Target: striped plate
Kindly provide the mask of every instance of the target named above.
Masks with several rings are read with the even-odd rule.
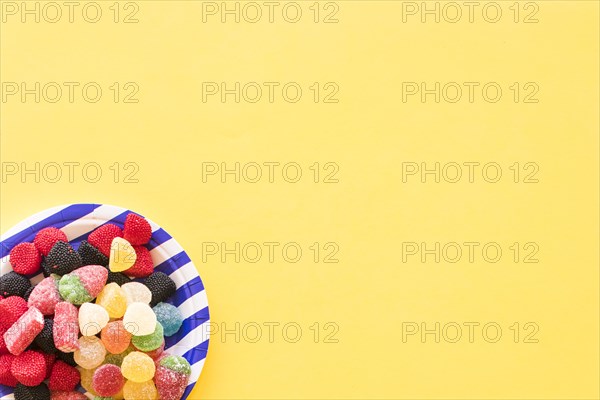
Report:
[[[185,320],[181,329],[177,334],[166,339],[165,351],[182,356],[188,360],[192,367],[190,382],[182,399],[187,398],[201,373],[207,353],[209,341],[209,313],[207,297],[202,281],[193,263],[180,245],[164,230],[148,219],[152,227],[153,233],[152,238],[148,246],[157,270],[165,273],[171,277],[176,284],[178,291],[167,301],[179,308]],[[1,275],[11,271],[8,256],[11,249],[20,242],[32,242],[35,235],[40,229],[53,226],[61,229],[75,247],[88,236],[91,231],[105,223],[113,223],[122,227],[126,217],[131,211],[115,206],[96,204],[73,204],[49,209],[24,220],[0,237]],[[13,388],[0,385],[0,398],[5,399],[13,399]],[[44,277],[40,274],[30,280],[35,284]],[[88,397],[93,398],[90,393],[85,393]]]

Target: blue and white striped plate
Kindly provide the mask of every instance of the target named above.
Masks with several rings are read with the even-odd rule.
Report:
[[[153,234],[148,246],[155,265],[155,270],[164,272],[172,278],[177,287],[177,292],[167,301],[179,308],[185,320],[181,329],[176,335],[166,338],[165,350],[171,354],[180,355],[187,359],[193,368],[189,384],[182,399],[187,398],[200,375],[207,355],[210,329],[208,302],[204,286],[195,266],[181,246],[161,227],[147,219],[152,226]],[[24,220],[0,237],[1,275],[11,271],[8,254],[13,247],[22,242],[32,242],[36,233],[46,227],[57,227],[63,231],[75,248],[96,228],[107,223],[112,223],[122,227],[126,217],[131,211],[116,206],[96,204],[74,204],[48,209]],[[13,399],[13,388],[0,385],[0,395],[2,399]],[[40,274],[31,279],[33,283],[38,283],[44,276]],[[85,393],[88,397],[93,398],[90,393]]]

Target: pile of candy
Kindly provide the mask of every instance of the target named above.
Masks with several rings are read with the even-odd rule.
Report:
[[[9,262],[14,270],[0,277],[0,384],[14,387],[15,400],[78,400],[87,398],[75,389],[80,385],[97,399],[154,400],[180,400],[191,375],[190,365],[184,358],[164,352],[165,337],[174,335],[181,328],[183,319],[178,309],[165,301],[176,291],[176,284],[163,272],[156,272],[147,245],[152,235],[151,225],[143,218],[131,212],[126,218],[123,229],[113,224],[105,224],[96,229],[74,250],[62,230],[52,227],[40,230],[32,243],[20,243],[11,250]],[[29,278],[42,270],[45,278],[33,287]]]

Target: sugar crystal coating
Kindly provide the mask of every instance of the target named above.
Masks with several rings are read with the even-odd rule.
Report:
[[[62,352],[67,353],[71,353],[79,348],[78,336],[79,332],[78,313],[78,309],[72,304],[68,302],[59,302],[55,308],[55,314],[53,326],[53,335],[56,348]]]
[[[117,283],[108,283],[99,294],[96,300],[96,304],[98,304],[105,308],[111,318],[122,318],[126,310],[127,304],[125,293]]]
[[[147,352],[152,351],[158,349],[164,340],[163,329],[162,325],[160,323],[156,323],[156,327],[154,332],[148,335],[140,336],[133,336],[132,340],[132,344],[139,350],[143,352]]]
[[[71,273],[71,275],[77,276],[84,287],[93,299],[101,292],[105,285],[108,277],[108,270],[100,265],[90,265],[79,268]]]
[[[125,329],[133,335],[142,336],[151,334],[155,331],[157,322],[156,316],[154,312],[148,304],[136,302],[137,303],[132,303],[128,306],[123,319]]]
[[[42,330],[44,326],[44,319],[42,314],[36,307],[30,307],[4,334],[4,341],[9,352],[14,355],[19,355],[32,343],[35,338]]]
[[[112,354],[119,354],[127,350],[131,342],[132,335],[126,330],[122,321],[118,319],[118,321],[109,322],[106,327],[103,328],[101,334],[101,339],[107,351]]]
[[[108,323],[110,318],[108,312],[100,305],[92,303],[85,303],[80,306],[78,317],[79,325],[81,334],[85,336],[92,336],[98,334]]]
[[[125,384],[123,390],[125,400],[153,400],[157,399],[158,393],[155,385],[152,380],[145,381],[140,383],[129,380]]]
[[[88,369],[82,368],[80,365],[76,368],[79,370],[80,374],[80,380],[81,378],[80,384],[85,390],[89,392],[93,395],[96,396],[97,394],[94,390],[92,386],[92,381],[94,373],[96,369]]]
[[[120,392],[125,382],[123,376],[119,367],[111,364],[106,364],[97,368],[93,375],[92,382],[92,387],[98,395],[108,397],[113,396]]]
[[[104,346],[98,337],[94,336],[82,336],[79,340],[79,349],[75,351],[74,358],[78,365],[86,369],[93,369],[101,365],[104,360],[106,353]]]
[[[45,315],[53,315],[55,311],[55,305],[62,301],[58,289],[58,283],[54,276],[51,276],[44,279],[34,287],[29,296],[28,303],[30,307],[34,306],[40,310]]]
[[[75,275],[67,274],[62,277],[59,282],[59,292],[62,298],[72,304],[79,305],[93,300],[93,298],[90,294],[85,288],[79,278]]]
[[[120,286],[125,293],[128,305],[135,302],[140,302],[148,304],[152,301],[152,294],[148,288],[148,287],[141,283],[137,282],[131,282]]]
[[[181,327],[183,322],[183,318],[181,313],[178,308],[168,303],[158,303],[153,309],[157,317],[158,322],[163,326],[164,332],[164,336],[170,337],[171,336],[178,332]]]
[[[124,358],[121,368],[123,376],[129,380],[140,383],[147,381],[153,378],[155,373],[155,365],[153,360],[147,355],[142,352],[132,352]]]

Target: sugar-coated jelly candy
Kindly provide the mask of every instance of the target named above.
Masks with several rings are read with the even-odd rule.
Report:
[[[140,383],[129,380],[125,384],[123,389],[124,399],[127,400],[153,400],[157,399],[158,393],[155,385],[152,380],[145,381]]]
[[[121,366],[121,370],[124,377],[129,380],[140,383],[150,380],[154,377],[155,371],[155,363],[149,356],[141,352],[133,351],[125,357]]]
[[[44,326],[44,318],[42,313],[35,307],[30,307],[4,334],[3,338],[4,338],[5,345],[9,352],[14,355],[19,355],[33,342],[35,338],[42,330]]]
[[[95,336],[83,336],[79,338],[79,349],[74,352],[74,361],[80,366],[86,369],[93,369],[101,365],[105,358],[106,354],[106,350],[100,339]]]
[[[135,302],[140,302],[148,304],[152,301],[152,294],[146,285],[138,282],[130,282],[122,285],[121,287],[125,294],[127,301],[128,305]]]
[[[108,323],[110,318],[108,312],[100,305],[92,303],[85,303],[80,306],[78,318],[81,334],[85,336],[93,336],[101,332],[101,331]]]
[[[158,303],[153,309],[157,317],[158,322],[163,326],[164,332],[164,336],[170,337],[171,336],[178,332],[181,327],[183,322],[183,318],[181,313],[178,308],[168,303]]]
[[[163,329],[162,325],[160,323],[156,323],[156,328],[154,332],[148,335],[140,336],[132,336],[132,344],[139,350],[143,352],[147,352],[152,351],[158,349],[164,340]]]
[[[79,348],[78,336],[79,332],[78,313],[78,309],[72,304],[68,302],[61,302],[56,305],[53,327],[54,342],[57,349],[65,353],[71,353]]]
[[[173,355],[162,356],[157,363],[155,382],[160,400],[180,400],[188,384],[189,377],[191,373],[191,367],[188,361],[182,357]]]
[[[135,302],[128,306],[123,319],[125,329],[133,335],[140,336],[148,335],[154,332],[156,328],[157,320],[155,313],[149,305],[141,302]]]
[[[126,310],[127,304],[125,293],[117,283],[110,283],[105,286],[96,299],[96,304],[98,304],[105,308],[111,318],[122,318]]]
[[[105,364],[96,369],[93,375],[92,382],[92,386],[97,394],[101,396],[108,397],[114,396],[121,391],[125,382],[123,376],[119,367],[111,364]]]
[[[124,327],[124,323],[120,320],[110,322],[101,330],[101,339],[107,351],[112,354],[119,354],[125,351],[129,346],[131,342],[131,335]]]

